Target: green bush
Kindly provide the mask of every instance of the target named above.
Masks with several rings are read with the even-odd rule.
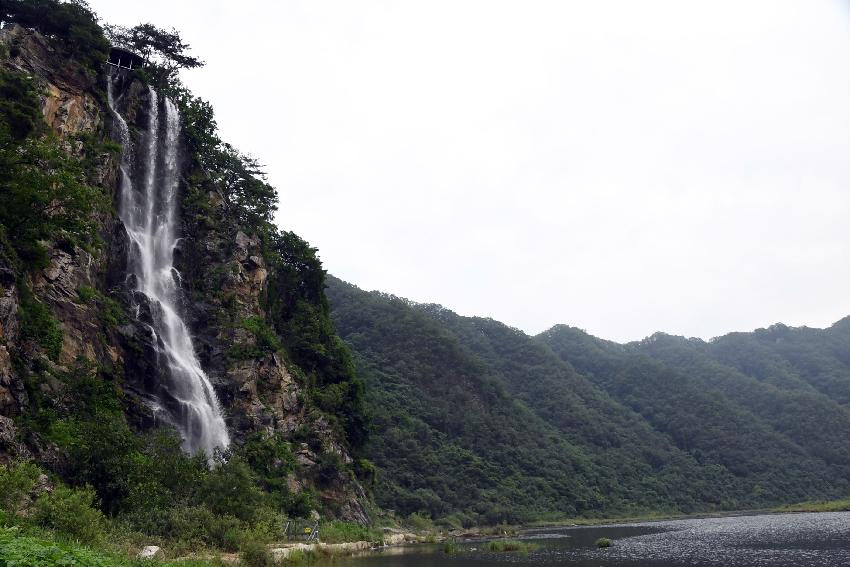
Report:
[[[368,486],[373,487],[377,479],[378,470],[375,464],[369,460],[364,458],[361,458],[354,461],[354,471],[356,476]]]
[[[243,320],[240,326],[253,334],[255,338],[255,344],[234,344],[228,350],[227,355],[232,360],[249,360],[261,357],[268,353],[273,353],[283,349],[280,341],[272,328],[260,317],[251,317]]]
[[[0,70],[0,124],[5,123],[13,140],[22,140],[39,129],[43,122],[41,108],[38,102],[38,93],[34,81],[30,78],[23,74],[5,70]]]
[[[338,478],[341,473],[346,469],[345,464],[340,456],[336,453],[332,451],[327,451],[320,454],[316,465],[314,469],[314,474],[316,481],[319,485],[324,487],[328,486]]]
[[[407,522],[412,529],[420,531],[425,531],[433,529],[434,525],[431,518],[415,512],[408,515]]]
[[[319,536],[321,541],[327,543],[337,543],[358,541],[383,542],[383,533],[379,530],[353,522],[349,522],[334,520],[335,521],[321,522],[319,529]]]
[[[496,552],[517,552],[525,554],[536,549],[537,545],[536,544],[515,540],[495,540],[488,543],[487,548],[489,551]]]
[[[16,461],[6,465],[0,465],[0,505],[9,517],[18,514],[27,501],[41,473],[40,469],[31,462],[23,461]]]
[[[613,541],[608,538],[599,538],[595,543],[596,547],[599,548],[607,548],[611,546]]]
[[[107,531],[107,521],[101,511],[96,508],[96,493],[91,487],[72,489],[58,484],[51,492],[44,492],[36,501],[34,518],[36,522],[43,526],[81,543],[89,545],[101,543],[105,540]]]
[[[204,506],[180,506],[164,512],[164,521],[158,524],[153,533],[176,541],[180,541],[192,548],[200,548],[211,546],[230,551],[238,551],[244,537],[244,524],[238,519],[231,515],[225,515],[216,514]]]
[[[100,298],[100,317],[105,323],[112,326],[116,326],[125,321],[126,317],[124,310],[120,303],[109,297],[101,295]]]
[[[18,314],[21,327],[21,335],[23,339],[33,341],[43,347],[52,360],[57,360],[61,351],[63,340],[63,332],[58,322],[48,307],[34,298],[30,293],[22,293]],[[22,292],[27,287],[22,285]]]
[[[241,520],[250,522],[254,519],[257,511],[263,503],[265,496],[261,490],[257,487],[254,474],[250,467],[238,458],[232,458],[226,462],[220,461],[215,464],[206,476],[200,489],[202,501],[212,512],[222,515],[232,515]]]
[[[279,340],[274,331],[261,317],[250,317],[243,321],[242,326],[256,337],[257,342],[257,346],[263,352],[274,352],[280,350],[282,347]]]
[[[90,286],[82,285],[77,290],[78,297],[82,303],[86,304],[90,303],[97,297],[98,293],[96,289]]]
[[[272,555],[266,545],[262,542],[255,539],[249,538],[244,541],[240,550],[240,564],[244,564],[247,567],[270,567],[274,564]]]
[[[310,490],[302,490],[301,492],[295,493],[290,493],[282,497],[282,508],[290,518],[306,518],[312,510],[316,508],[315,496]]]
[[[278,434],[270,435],[259,433],[249,438],[239,449],[239,453],[249,466],[257,473],[263,476],[263,480],[270,482],[278,481],[288,473],[293,471],[295,467],[295,458],[291,450],[289,443]]]

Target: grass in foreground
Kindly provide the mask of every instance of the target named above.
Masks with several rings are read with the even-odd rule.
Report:
[[[23,533],[17,528],[1,528],[0,533],[0,565],[36,567],[72,566],[77,567],[135,567],[143,565],[150,565],[151,561],[133,560],[124,556],[90,549],[79,544],[60,540],[49,536],[49,534],[35,535]],[[224,565],[218,560],[187,560],[162,563],[156,562],[157,567],[216,567]]]
[[[453,542],[446,542],[443,547],[443,552],[447,554],[453,554],[458,553],[461,549],[459,545]]]

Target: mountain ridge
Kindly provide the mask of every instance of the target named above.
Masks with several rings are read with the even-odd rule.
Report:
[[[422,304],[380,292],[366,292],[330,276],[328,294],[339,333],[351,346],[367,384],[367,398],[382,422],[402,429],[407,416],[379,409],[386,401],[382,382],[388,375],[414,392],[424,379],[453,381],[451,365],[440,369],[426,363],[429,356],[427,342],[410,341],[404,334],[418,332],[411,325],[426,325],[474,361],[512,398],[535,416],[545,434],[564,440],[589,467],[571,474],[576,485],[593,487],[593,505],[583,509],[567,497],[548,500],[544,515],[623,514],[653,511],[688,512],[763,507],[804,500],[844,495],[848,489],[843,449],[818,427],[788,427],[783,424],[799,420],[804,412],[826,413],[841,432],[846,431],[846,410],[816,392],[800,391],[802,377],[794,375],[798,388],[792,391],[758,379],[704,354],[755,337],[818,335],[829,330],[794,329],[781,325],[706,341],[655,333],[646,339],[623,344],[600,339],[573,327],[558,324],[534,337],[490,318],[461,316],[435,303]],[[380,504],[409,513],[426,512],[440,520],[436,510],[417,510],[412,501],[381,497],[381,487],[375,492]],[[850,380],[850,366],[835,367],[837,373],[831,383],[823,372],[810,379],[834,390]],[[391,451],[366,449],[381,471],[397,470]],[[419,375],[406,374],[393,365],[384,366],[395,357],[409,358],[412,366],[419,364]],[[446,515],[449,523],[476,513],[471,501]],[[438,431],[442,424],[428,420],[427,412],[413,406],[406,408]],[[439,493],[440,479],[418,479]],[[397,483],[399,474],[386,472],[385,486]],[[779,380],[781,367],[774,365],[771,377]],[[390,489],[393,494],[405,492],[403,483]],[[828,352],[844,352],[839,340]],[[470,420],[477,419],[478,408],[467,410]],[[506,450],[497,436],[487,440]],[[842,319],[829,329],[843,329]]]

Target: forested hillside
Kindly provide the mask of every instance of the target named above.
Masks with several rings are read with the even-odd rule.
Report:
[[[560,325],[534,338],[491,319],[462,317],[437,305],[418,304],[386,294],[367,292],[330,277],[328,293],[339,333],[353,349],[377,429],[365,451],[379,468],[375,495],[380,504],[403,514],[420,513],[448,522],[514,521],[544,516],[745,509],[844,494],[848,491],[843,446],[848,415],[841,396],[850,380],[846,321],[824,331],[777,326],[762,332],[732,334],[709,343],[657,334],[643,342],[622,345],[598,339],[576,329]],[[570,459],[540,461],[539,455],[556,448]],[[477,477],[472,475],[472,463],[481,463]],[[573,488],[569,491],[556,490],[562,482]],[[487,487],[485,491],[470,490],[468,486]]]

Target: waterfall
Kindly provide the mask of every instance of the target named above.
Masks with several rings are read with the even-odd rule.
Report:
[[[108,85],[108,103],[115,120],[115,130],[123,149],[120,170],[120,195],[119,216],[129,236],[128,267],[131,284],[145,298],[150,310],[149,332],[156,349],[160,374],[155,392],[150,392],[152,406],[163,414],[165,420],[176,427],[182,435],[184,449],[193,455],[203,450],[209,456],[217,448],[228,447],[229,438],[215,392],[196,355],[189,330],[179,312],[180,289],[176,278],[179,274],[173,264],[174,250],[177,243],[180,117],[177,108],[166,96],[160,99],[151,87],[148,93],[147,126],[142,139],[141,152],[137,152],[131,139],[128,125],[117,109],[113,91],[115,78],[110,78]]]

